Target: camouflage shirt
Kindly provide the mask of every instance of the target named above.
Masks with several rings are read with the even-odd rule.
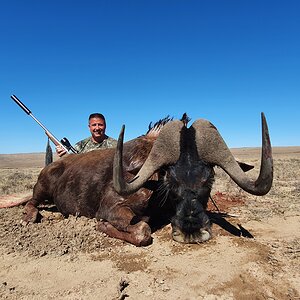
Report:
[[[100,149],[112,148],[116,147],[117,144],[117,140],[105,135],[105,139],[100,143],[97,143],[93,142],[91,137],[89,137],[76,143],[74,147],[78,152],[79,153],[85,153],[93,150]]]

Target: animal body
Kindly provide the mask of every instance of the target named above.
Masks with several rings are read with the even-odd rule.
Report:
[[[246,175],[241,166],[234,158],[214,125],[203,119],[197,120],[187,128],[188,118],[185,113],[181,120],[175,120],[163,119],[150,128],[146,134],[123,144],[124,130],[123,126],[116,149],[97,150],[82,154],[71,154],[64,158],[54,162],[42,170],[33,191],[32,199],[25,205],[24,223],[35,222],[38,215],[38,205],[46,200],[53,201],[60,212],[66,216],[71,215],[85,216],[98,219],[97,228],[110,236],[127,241],[137,246],[145,246],[152,242],[150,225],[164,217],[171,222],[173,240],[184,243],[195,243],[204,242],[212,237],[211,223],[206,211],[207,204],[214,179],[214,166],[218,166],[225,170],[238,186],[250,193],[256,195],[265,195],[272,187],[273,171],[271,147],[267,125],[264,115],[262,113],[262,156],[260,173],[257,180],[253,180]]]

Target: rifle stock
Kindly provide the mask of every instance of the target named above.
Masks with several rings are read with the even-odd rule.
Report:
[[[46,130],[45,133],[48,137],[53,143],[55,146],[59,146],[59,145],[64,147],[61,142],[54,137],[51,133],[52,132],[50,132]]]

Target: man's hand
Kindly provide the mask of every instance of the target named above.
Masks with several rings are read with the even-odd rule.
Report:
[[[59,157],[60,157],[64,156],[67,152],[61,145],[57,145],[59,146],[56,146],[56,152]]]

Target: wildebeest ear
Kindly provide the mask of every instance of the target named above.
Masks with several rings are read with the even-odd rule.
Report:
[[[254,168],[254,167],[255,166],[251,165],[241,162],[237,161],[237,162],[243,171],[246,172]]]

